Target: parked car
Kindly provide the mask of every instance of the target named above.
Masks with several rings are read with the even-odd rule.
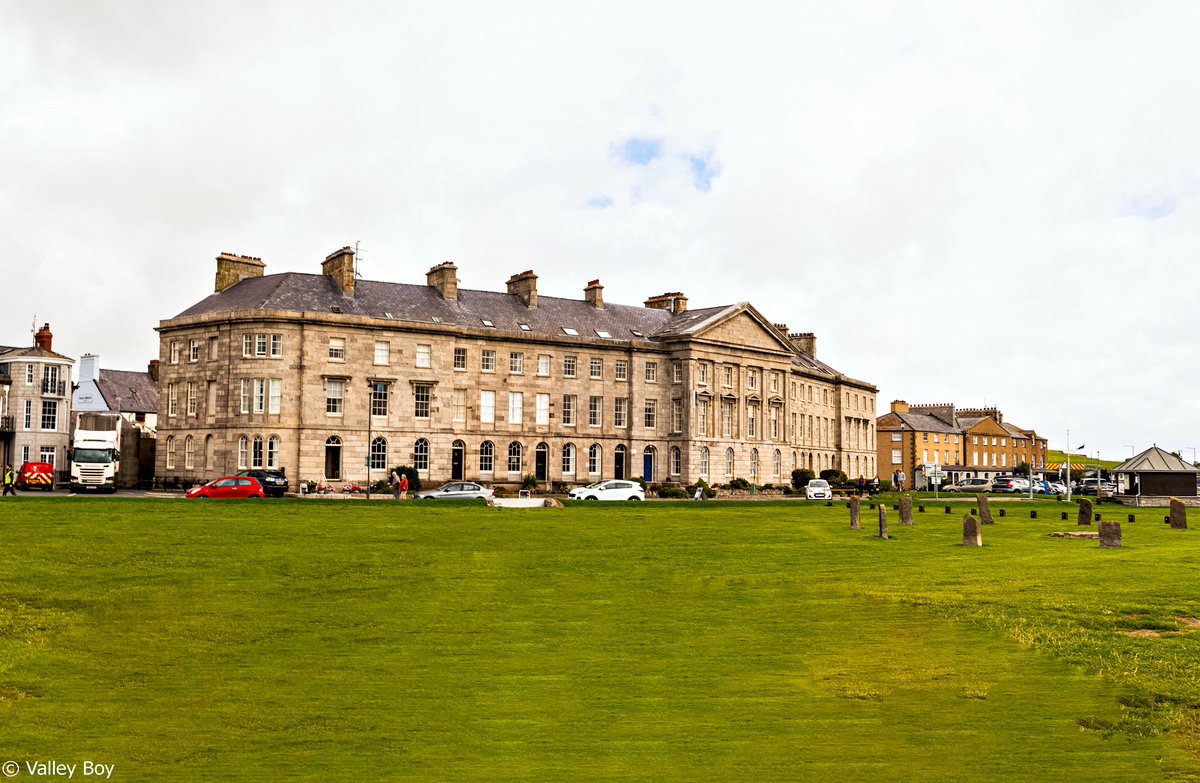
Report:
[[[992,492],[1001,493],[1009,493],[1014,494],[1025,493],[1030,490],[1030,484],[1028,479],[1012,476],[997,476],[993,481]]]
[[[986,493],[992,491],[992,481],[984,478],[964,478],[953,484],[942,487],[942,491],[947,492],[957,492]]]
[[[54,491],[54,468],[50,463],[42,462],[25,462],[18,469],[16,479],[16,488],[24,490],[36,489],[48,491]]]
[[[289,488],[289,481],[281,472],[274,470],[251,469],[239,471],[236,475],[253,477],[258,481],[266,494],[275,497],[283,497]]]
[[[1115,483],[1102,479],[1092,477],[1082,479],[1077,490],[1079,494],[1086,495],[1110,496],[1116,493],[1116,487]]]
[[[571,490],[568,494],[569,500],[608,501],[644,501],[644,491],[640,484],[631,481],[614,479],[599,482]]]
[[[1065,495],[1067,491],[1065,485],[1060,482],[1042,481],[1036,481],[1034,484],[1034,490],[1035,494],[1057,495]]]
[[[247,476],[226,476],[214,480],[206,484],[191,488],[186,493],[186,497],[203,499],[212,498],[263,498],[265,494],[262,486],[257,479]]]
[[[821,479],[811,479],[805,487],[805,498],[810,500],[815,499],[831,500],[833,497],[833,492],[827,480]]]
[[[415,493],[413,497],[419,500],[448,499],[474,499],[491,500],[494,496],[494,490],[473,482],[450,482],[430,490],[425,490]]]

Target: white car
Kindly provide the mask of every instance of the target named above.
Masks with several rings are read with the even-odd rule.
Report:
[[[631,481],[614,479],[598,482],[587,486],[574,489],[568,493],[568,499],[573,500],[608,501],[644,501],[644,491],[640,484]]]
[[[832,500],[833,496],[832,490],[827,480],[821,479],[811,479],[805,487],[805,499]]]
[[[421,491],[414,494],[414,498],[420,500],[449,499],[481,499],[487,501],[494,499],[494,490],[473,482],[449,482],[434,489]]]

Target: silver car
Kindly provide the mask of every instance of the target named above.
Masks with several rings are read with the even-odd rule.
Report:
[[[473,482],[449,482],[434,489],[421,491],[414,494],[414,498],[420,500],[445,499],[475,499],[490,500],[494,498],[494,490]]]

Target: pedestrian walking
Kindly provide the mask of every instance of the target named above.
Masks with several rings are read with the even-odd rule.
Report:
[[[864,477],[860,475],[857,482],[858,495],[861,496],[865,495],[866,491],[866,482]]]
[[[878,494],[880,489],[880,482],[878,476],[875,476],[872,480],[871,486],[871,490],[870,494],[873,496]]]
[[[897,474],[897,491],[902,491],[906,480],[906,475],[901,469]]]
[[[15,488],[16,480],[16,474],[10,465],[4,465],[3,484],[3,496],[11,495],[16,496]]]
[[[398,498],[402,500],[407,498],[408,486],[407,475],[401,475],[398,486],[399,489]]]
[[[397,471],[393,469],[389,478],[389,482],[392,486],[394,499],[399,500],[400,498],[400,477]]]

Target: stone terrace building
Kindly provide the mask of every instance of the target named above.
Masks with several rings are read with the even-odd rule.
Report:
[[[53,336],[47,323],[34,334],[34,346],[25,348],[0,346],[0,456],[15,468],[28,461],[51,463],[60,477],[67,466],[71,410],[71,377],[74,360],[52,350]]]
[[[216,292],[160,325],[158,477],[168,482],[205,480],[246,467],[281,467],[295,481],[361,482],[385,478],[391,465],[412,464],[431,482],[461,479],[513,485],[532,473],[542,485],[582,484],[606,478],[644,476],[648,481],[724,483],[737,476],[758,484],[787,482],[794,467],[875,474],[875,386],[840,374],[815,358],[815,337],[772,324],[746,302],[691,311],[681,292],[652,297],[642,307],[606,303],[599,280],[589,282],[579,300],[539,296],[533,271],[511,276],[505,293],[459,289],[456,266],[449,261],[429,269],[426,286],[356,280],[353,251],[346,247],[325,258],[321,275],[294,273],[266,275],[260,259],[226,254],[217,257]]]

